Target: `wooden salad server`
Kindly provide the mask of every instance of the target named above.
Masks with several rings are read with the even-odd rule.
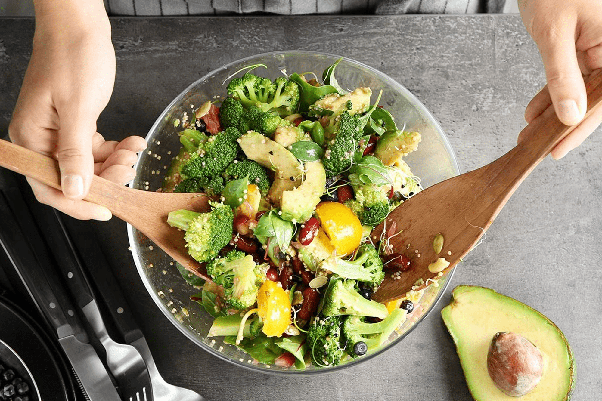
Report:
[[[382,302],[399,298],[412,289],[422,289],[435,281],[440,275],[448,272],[470,252],[491,224],[510,197],[525,178],[575,126],[566,126],[559,121],[552,105],[542,114],[523,129],[521,142],[502,157],[483,167],[443,181],[420,192],[396,208],[372,233],[373,240],[384,240],[391,252],[404,254],[411,259],[411,268],[404,272],[387,275],[380,287],[373,295],[373,299]],[[602,70],[597,70],[585,79],[588,101],[586,119],[602,106]],[[435,236],[443,239],[442,249],[436,253],[434,244]]]
[[[208,198],[202,194],[150,192],[126,187],[94,175],[89,193],[85,200],[107,207],[114,215],[135,227],[176,261],[193,273],[203,278],[208,279],[205,268],[189,256],[185,244],[183,233],[167,224],[167,216],[169,212],[179,209],[185,209],[205,212],[209,210]],[[0,140],[0,166],[40,181],[47,185],[60,190],[60,175],[57,161],[49,157],[37,153],[4,140]]]

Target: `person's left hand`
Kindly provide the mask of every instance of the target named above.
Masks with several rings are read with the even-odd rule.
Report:
[[[519,0],[521,15],[527,30],[539,47],[546,73],[547,85],[532,100],[526,108],[525,119],[529,124],[552,104],[560,121],[567,125],[576,125],[578,126],[552,150],[551,154],[554,159],[560,159],[583,142],[602,122],[602,109],[583,120],[587,107],[587,100],[583,77],[602,67],[602,1],[582,0]],[[519,135],[519,141],[523,139]]]

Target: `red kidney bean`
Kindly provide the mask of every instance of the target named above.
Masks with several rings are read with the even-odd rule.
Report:
[[[405,255],[397,253],[392,253],[394,254],[384,256],[384,268],[385,270],[405,272],[411,268],[411,260]]]
[[[372,154],[375,150],[377,142],[377,137],[375,136],[371,136],[367,145],[363,153],[364,157],[366,155]]]
[[[236,236],[233,240],[233,244],[235,248],[247,253],[254,253],[257,251],[258,247],[256,242],[252,239],[248,237],[240,235],[241,236]]]
[[[304,269],[304,267],[302,262],[298,257],[297,259],[296,257],[292,259],[292,264],[293,270],[296,274],[300,274]]]
[[[303,245],[307,245],[311,244],[311,243],[318,232],[319,226],[320,228],[320,223],[318,219],[314,217],[312,217],[303,224],[301,229],[299,233],[299,242]]]
[[[303,301],[302,305],[300,309],[297,313],[297,318],[303,320],[308,321],[315,313],[317,309],[320,299],[320,295],[318,290],[308,287],[302,291],[303,297]]]
[[[351,186],[349,185],[345,185],[337,188],[337,192],[338,202],[343,203],[348,200],[352,199],[354,196],[353,190]]]
[[[266,279],[271,280],[269,281],[277,282],[279,281],[279,277],[277,269],[273,267],[271,267],[267,270],[266,275]]]
[[[266,211],[258,211],[255,218],[258,222],[260,218],[264,213],[265,215]]]
[[[249,217],[243,214],[239,214],[234,218],[233,222],[233,226],[234,228],[239,234],[243,235],[247,235],[251,234],[251,230],[249,225],[250,221]]]
[[[312,281],[315,276],[314,275],[311,271],[306,270],[302,270],[299,274],[301,276],[303,283],[308,284]]]
[[[275,359],[274,364],[279,367],[288,368],[294,365],[296,359],[294,355],[289,352],[285,352],[279,356]]]
[[[279,279],[283,289],[286,290],[290,289],[291,286],[293,281],[293,271],[292,267],[288,266],[285,266],[280,272]]]

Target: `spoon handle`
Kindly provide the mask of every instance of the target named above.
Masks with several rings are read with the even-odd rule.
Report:
[[[61,190],[60,173],[57,161],[49,157],[17,145],[5,140],[0,140],[0,166],[31,178],[33,178],[47,185],[56,189]]]

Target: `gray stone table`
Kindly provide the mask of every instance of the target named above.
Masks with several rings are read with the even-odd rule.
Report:
[[[121,267],[120,281],[131,290],[125,294],[135,310],[160,369],[167,381],[194,389],[212,400],[471,400],[455,349],[440,317],[440,309],[449,302],[451,290],[460,283],[487,286],[522,301],[547,315],[563,330],[573,349],[578,367],[574,400],[599,401],[602,387],[602,289],[602,134],[599,130],[580,147],[560,161],[544,160],[519,188],[475,250],[457,268],[450,287],[434,310],[406,339],[387,352],[357,366],[333,373],[307,377],[282,377],[257,373],[233,366],[197,348],[164,318],[144,289],[128,250],[125,224],[115,219],[106,223],[94,223],[112,263]],[[113,98],[98,122],[99,131],[114,140],[133,134],[144,136],[164,107],[191,82],[225,63],[261,52],[292,49],[321,51],[347,56],[383,71],[413,92],[439,120],[456,153],[463,172],[493,161],[511,148],[524,124],[523,114],[526,104],[545,82],[539,55],[518,16],[375,16],[164,18],[113,18],[113,38],[117,56],[117,76]],[[32,20],[0,19],[0,135],[5,135],[31,49],[34,24]]]

